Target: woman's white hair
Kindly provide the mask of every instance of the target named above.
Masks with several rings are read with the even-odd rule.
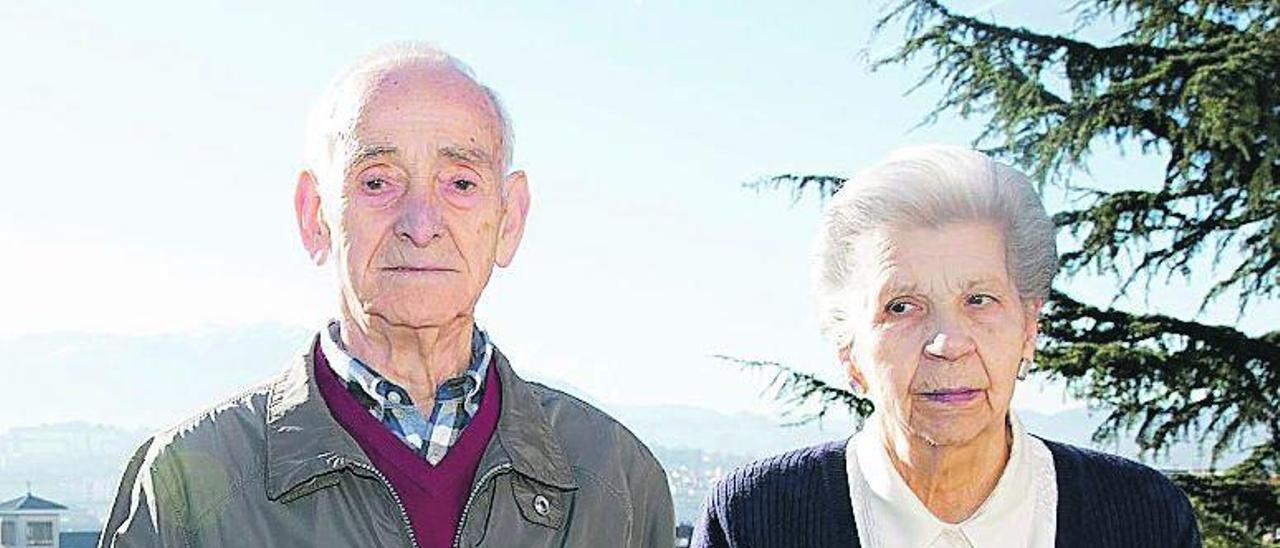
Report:
[[[360,89],[369,79],[379,74],[408,65],[442,66],[457,71],[483,91],[491,104],[500,127],[502,154],[499,166],[504,175],[510,169],[513,153],[513,134],[510,119],[497,93],[477,80],[472,70],[463,62],[433,45],[425,42],[400,42],[387,45],[364,56],[337,76],[313,104],[308,115],[305,160],[308,166],[322,178],[329,174],[339,135],[350,130],[352,114],[347,109],[358,108]]]
[[[826,206],[817,241],[814,273],[822,333],[841,349],[852,342],[851,307],[862,299],[850,297],[857,293],[852,276],[858,269],[853,250],[860,236],[878,229],[938,228],[953,222],[986,221],[1001,229],[1006,245],[1006,267],[1022,298],[1046,299],[1059,266],[1055,241],[1055,228],[1030,180],[1024,174],[981,153],[963,147],[932,145],[897,149],[882,162],[858,174],[847,181]]]

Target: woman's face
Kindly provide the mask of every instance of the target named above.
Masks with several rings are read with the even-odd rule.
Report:
[[[910,436],[938,446],[964,445],[985,432],[1002,432],[1020,360],[1033,358],[1039,304],[1022,301],[1007,270],[1005,244],[999,228],[984,222],[963,222],[932,228],[875,231],[858,239],[854,251],[859,269],[855,282],[860,286],[850,291],[853,343],[840,354],[851,375],[865,387],[885,420]]]

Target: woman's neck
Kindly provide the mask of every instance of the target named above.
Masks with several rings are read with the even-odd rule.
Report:
[[[1010,453],[1011,434],[1007,426],[986,429],[971,441],[958,445],[934,445],[921,437],[908,433],[898,425],[882,424],[883,442],[892,465],[914,494],[935,517],[947,523],[958,523],[972,516],[986,500],[994,489],[1006,466]]]

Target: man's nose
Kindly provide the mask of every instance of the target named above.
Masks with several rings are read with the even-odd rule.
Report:
[[[441,205],[429,192],[422,192],[412,195],[402,202],[400,214],[395,225],[395,229],[397,237],[408,241],[416,246],[425,246],[443,235],[445,230]]]
[[[967,328],[957,318],[941,318],[936,324],[936,330],[932,337],[927,341],[924,347],[925,354],[934,358],[947,361],[957,361],[975,349],[975,344]]]

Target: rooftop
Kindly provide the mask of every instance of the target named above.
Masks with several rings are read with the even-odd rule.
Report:
[[[24,496],[0,503],[0,512],[35,511],[49,511],[66,510],[68,507],[34,496],[29,493]]]

